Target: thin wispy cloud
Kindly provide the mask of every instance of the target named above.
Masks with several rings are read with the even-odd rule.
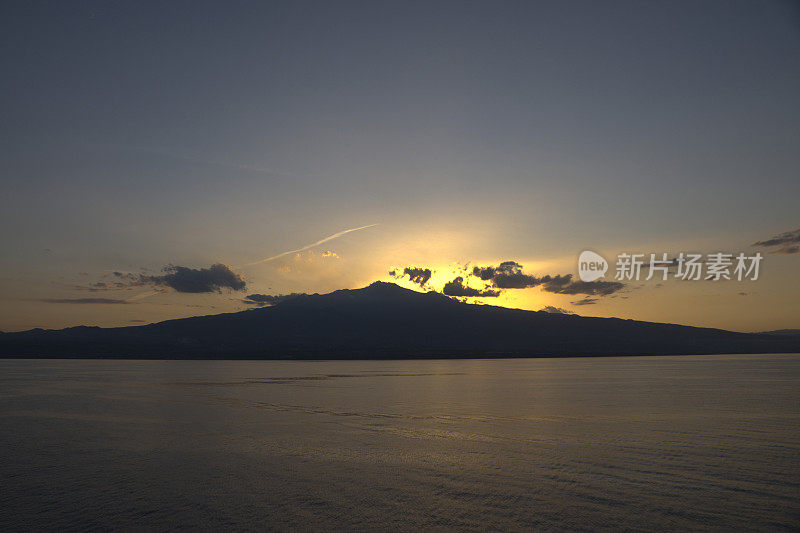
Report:
[[[126,299],[127,302],[131,302],[139,300],[158,294],[161,294],[166,291],[164,291],[158,290],[160,291],[149,291],[144,293],[140,293]]]
[[[315,242],[296,249],[290,250],[262,259],[241,266],[246,267],[271,261],[288,255],[305,251],[353,232],[362,230],[377,226],[379,224],[371,224],[363,226],[344,230],[328,236]]]
[[[293,293],[289,294],[280,294],[276,295],[260,294],[253,294],[249,295],[244,299],[242,301],[247,304],[254,304],[259,306],[274,305],[288,299],[291,299],[307,295],[304,293]]]
[[[771,253],[780,254],[795,254],[800,253],[800,228],[791,231],[785,232],[766,240],[755,242],[752,246],[765,248],[770,247],[775,248]]]
[[[39,300],[46,303],[75,304],[81,305],[86,304],[128,304],[129,300],[105,298],[47,298]]]

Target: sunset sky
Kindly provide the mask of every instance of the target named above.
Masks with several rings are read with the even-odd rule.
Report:
[[[118,326],[253,308],[246,296],[325,292],[385,280],[418,290],[440,290],[458,277],[475,290],[500,293],[467,301],[539,310],[548,306],[587,316],[609,316],[752,331],[800,327],[800,10],[795,2],[689,2],[106,2],[3,2],[1,9],[0,221],[0,331],[85,325]],[[577,274],[577,257],[584,250],[595,250],[613,264],[604,281],[611,282],[618,253],[760,253],[764,256],[758,281],[627,281],[609,291],[552,292],[542,283],[507,289],[473,271],[514,260],[525,279]],[[406,267],[432,270],[423,285],[402,275]]]

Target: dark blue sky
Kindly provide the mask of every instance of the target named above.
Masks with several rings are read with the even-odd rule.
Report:
[[[336,275],[288,280],[266,270],[250,274],[255,282],[291,291],[366,280],[390,263],[525,257],[540,260],[574,254],[587,247],[610,249],[697,240],[704,246],[743,246],[797,226],[800,158],[800,16],[793,2],[634,2],[4,2],[1,8],[0,175],[6,192],[0,200],[0,234],[7,252],[0,261],[5,277],[66,276],[86,270],[158,268],[167,263],[205,265],[215,260],[238,265],[298,247],[347,228],[380,223],[379,229],[347,237],[351,258],[361,258]]]

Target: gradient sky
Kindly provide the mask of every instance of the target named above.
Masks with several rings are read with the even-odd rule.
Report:
[[[754,282],[643,282],[584,306],[578,297],[520,288],[481,301],[535,310],[550,305],[591,316],[614,316],[752,331],[800,327],[800,255],[750,245],[800,227],[800,11],[793,2],[487,2],[3,2],[1,8],[0,214],[0,331],[84,324],[123,325],[248,308],[241,300],[248,293],[326,292],[390,279],[389,270],[412,265],[436,270],[429,287],[437,290],[463,266],[517,260],[532,274],[575,274],[577,254],[591,248],[613,261],[618,252],[764,252],[761,280]],[[245,278],[248,290],[194,295],[140,285],[100,292],[96,284],[115,278],[112,272],[157,275],[166,264],[203,268],[223,262]],[[299,250],[338,232],[365,226],[314,247]]]

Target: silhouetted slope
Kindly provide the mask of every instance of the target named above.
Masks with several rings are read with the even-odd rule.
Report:
[[[593,355],[624,355],[795,352],[800,351],[800,336],[733,333],[721,330],[616,319],[594,318],[464,304],[437,293],[418,293],[390,283],[377,282],[362,289],[337,291],[323,295],[305,295],[268,307],[233,313],[174,320],[149,325],[117,328],[78,327],[59,330],[35,330],[0,335],[0,356],[6,357],[207,358],[380,358]]]
[[[774,335],[800,335],[800,329],[783,329],[781,330],[775,330],[760,332],[761,334]]]

